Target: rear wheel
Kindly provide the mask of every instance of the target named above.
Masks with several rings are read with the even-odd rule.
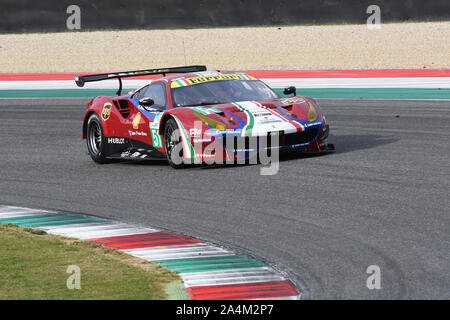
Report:
[[[182,140],[180,132],[178,126],[176,122],[172,117],[166,123],[164,129],[164,134],[165,150],[168,161],[172,168],[178,169],[184,167],[185,165],[183,161],[183,151]]]
[[[88,151],[92,159],[96,162],[102,164],[110,162],[110,160],[105,157],[105,139],[101,122],[100,118],[96,114],[92,114],[89,118],[87,124],[86,135],[86,139]]]

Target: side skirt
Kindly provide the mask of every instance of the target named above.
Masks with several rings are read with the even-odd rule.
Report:
[[[147,144],[140,141],[135,140],[127,138],[117,137],[105,137],[107,145],[106,150],[107,158],[125,160],[166,160],[166,155],[162,153],[152,146]]]

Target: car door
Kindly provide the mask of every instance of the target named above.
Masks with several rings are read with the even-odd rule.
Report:
[[[163,150],[163,146],[162,137],[158,134],[159,122],[163,114],[168,108],[168,103],[166,87],[165,83],[161,82],[155,82],[143,88],[136,94],[139,100],[146,98],[150,98],[154,100],[154,104],[149,107],[140,109],[144,111],[142,111],[146,116],[149,120],[149,126],[151,137],[152,142],[152,146],[158,149]]]

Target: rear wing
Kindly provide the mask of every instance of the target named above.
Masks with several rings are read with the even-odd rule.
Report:
[[[119,82],[119,88],[116,94],[120,96],[122,89],[122,78],[128,77],[132,77],[152,75],[161,74],[164,76],[167,74],[178,73],[185,73],[205,71],[207,70],[206,66],[200,65],[192,66],[175,67],[167,68],[151,69],[134,71],[130,71],[111,73],[95,74],[79,76],[75,77],[75,81],[78,87],[83,87],[86,82],[90,82],[106,80],[118,78]]]

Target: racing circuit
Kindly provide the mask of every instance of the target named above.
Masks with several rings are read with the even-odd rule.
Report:
[[[195,237],[256,257],[286,274],[297,286],[305,299],[449,299],[450,275],[448,260],[449,197],[450,113],[448,100],[368,100],[318,99],[331,128],[330,142],[337,146],[334,154],[310,157],[287,154],[282,156],[278,175],[260,176],[260,165],[213,167],[198,167],[174,170],[165,162],[121,162],[105,165],[95,164],[87,154],[85,141],[81,139],[81,123],[88,99],[55,99],[1,99],[0,129],[2,177],[0,203],[4,204],[70,211],[96,215],[142,226],[155,227]],[[368,275],[365,270],[371,265],[378,265],[381,270],[381,290],[369,290],[366,285]]]

